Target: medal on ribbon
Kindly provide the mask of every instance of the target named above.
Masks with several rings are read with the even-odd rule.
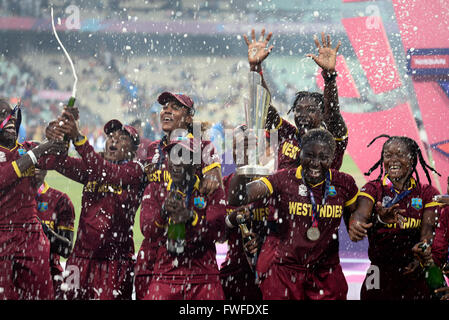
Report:
[[[394,198],[389,201],[385,204],[382,205],[386,208],[389,208],[393,206],[395,204],[399,202],[406,197],[411,193],[411,190],[407,190],[400,192],[402,193],[397,193],[394,187],[392,182],[387,178],[386,184],[390,187],[391,194],[392,193],[394,194]]]
[[[305,186],[307,186],[308,191],[310,199],[312,206],[312,223],[311,227],[307,230],[306,234],[307,238],[311,241],[317,241],[320,236],[320,231],[318,227],[318,214],[317,205],[312,189],[308,187],[303,176],[302,178],[303,182]],[[329,194],[330,180],[330,174],[328,170],[326,177],[324,190],[324,194],[320,205],[324,206],[326,202],[327,198]]]

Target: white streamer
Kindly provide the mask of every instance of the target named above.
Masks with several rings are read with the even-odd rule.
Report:
[[[73,62],[70,56],[59,38],[55,27],[53,13],[53,6],[51,6],[51,19],[53,32],[59,44],[67,58],[70,64],[74,78],[74,82],[72,90],[72,97],[76,98],[77,84],[78,80]]]

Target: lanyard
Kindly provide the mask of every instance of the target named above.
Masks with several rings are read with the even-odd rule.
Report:
[[[318,219],[317,210],[317,204],[312,190],[305,181],[304,176],[302,176],[302,180],[304,184],[307,188],[312,206],[312,227],[316,227],[318,226],[317,217]],[[326,177],[324,194],[322,199],[321,204],[323,207],[325,205],[327,198],[329,194],[330,180],[330,174],[328,170]]]
[[[395,190],[393,185],[391,181],[388,178],[388,183],[390,186],[390,191],[395,195],[393,199],[392,199],[383,207],[388,208],[389,208],[393,206],[395,204],[399,202],[406,197],[411,193],[411,190],[405,190],[398,194]]]
[[[390,188],[391,192],[395,194],[394,198],[389,201],[384,207],[386,208],[390,208],[391,207],[395,204],[399,202],[411,193],[411,190],[406,190],[402,192],[399,194],[395,191],[394,187],[392,187]]]

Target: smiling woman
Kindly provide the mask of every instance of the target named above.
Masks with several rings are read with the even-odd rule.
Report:
[[[347,221],[355,206],[358,190],[355,180],[349,175],[331,168],[335,150],[335,142],[331,133],[324,129],[312,129],[302,136],[302,148],[299,167],[277,171],[274,175],[245,184],[243,176],[234,176],[231,182],[228,203],[234,206],[244,205],[270,196],[275,201],[281,230],[279,237],[279,242],[274,250],[274,256],[265,272],[257,271],[261,282],[260,286],[264,299],[316,300],[325,299],[346,299],[348,287],[339,262],[338,241],[338,231],[342,217]],[[237,227],[236,214],[231,213],[228,217],[228,222]],[[291,282],[292,277],[297,282]]]
[[[413,252],[424,242],[431,243],[440,209],[439,204],[433,201],[433,197],[439,193],[431,184],[429,170],[437,172],[425,162],[420,149],[415,141],[407,137],[381,135],[373,140],[368,146],[379,138],[389,138],[383,145],[380,159],[365,175],[370,175],[375,169],[380,168],[380,173],[376,180],[369,182],[362,187],[357,202],[357,208],[351,217],[349,231],[351,240],[358,241],[368,236],[369,245],[368,254],[372,265],[379,269],[379,285],[375,287],[362,285],[361,300],[368,300],[386,299],[399,300],[430,299],[431,295],[425,281],[424,272]],[[421,184],[416,168],[419,161],[426,175],[429,184]],[[368,273],[365,282],[371,281]]]

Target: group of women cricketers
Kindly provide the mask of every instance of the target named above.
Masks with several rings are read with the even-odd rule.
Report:
[[[20,105],[13,108],[5,99],[0,101],[0,299],[133,299],[162,300],[343,300],[347,298],[348,286],[340,264],[338,231],[343,219],[351,240],[356,242],[368,237],[370,265],[378,267],[379,286],[370,286],[368,276],[362,286],[361,300],[427,300],[436,298],[449,299],[449,291],[443,287],[436,294],[427,284],[424,268],[432,262],[442,269],[448,259],[448,211],[443,200],[435,200],[440,192],[431,185],[431,174],[438,173],[426,163],[417,142],[407,137],[382,135],[372,140],[385,139],[380,157],[367,174],[379,169],[379,175],[359,189],[351,175],[339,171],[348,142],[348,131],[340,111],[335,66],[339,44],[332,48],[330,36],[322,35],[321,41],[314,39],[319,55],[309,55],[321,69],[325,85],[324,94],[299,91],[290,110],[294,115],[294,125],[282,117],[273,105],[269,107],[266,124],[268,143],[270,131],[277,130],[279,149],[268,151],[278,164],[274,173],[264,176],[253,176],[234,173],[222,178],[220,158],[211,142],[194,135],[194,102],[188,95],[169,92],[159,94],[161,126],[165,136],[149,145],[146,159],[135,159],[140,140],[137,129],[114,119],[105,124],[104,132],[107,137],[104,151],[97,154],[78,127],[79,111],[74,107],[65,107],[59,118],[47,124],[45,141],[18,143],[17,136],[21,121]],[[46,170],[55,170],[64,176],[83,185],[81,212],[74,242],[74,210],[69,198],[44,182]],[[250,70],[261,74],[263,86],[269,90],[263,76],[262,64],[274,48],[268,44],[272,35],[262,30],[258,40],[253,29],[250,38],[246,37]],[[234,160],[238,168],[248,164],[248,147],[258,138],[245,125],[234,130]],[[138,252],[134,252],[133,227],[139,206],[141,231],[144,237]],[[227,257],[220,267],[216,264],[216,242],[228,244]],[[74,145],[79,157],[68,157],[68,146]],[[244,146],[244,157],[237,160],[238,146]],[[418,175],[417,166],[422,167],[427,179]],[[60,264],[60,256],[67,258],[64,271]]]

